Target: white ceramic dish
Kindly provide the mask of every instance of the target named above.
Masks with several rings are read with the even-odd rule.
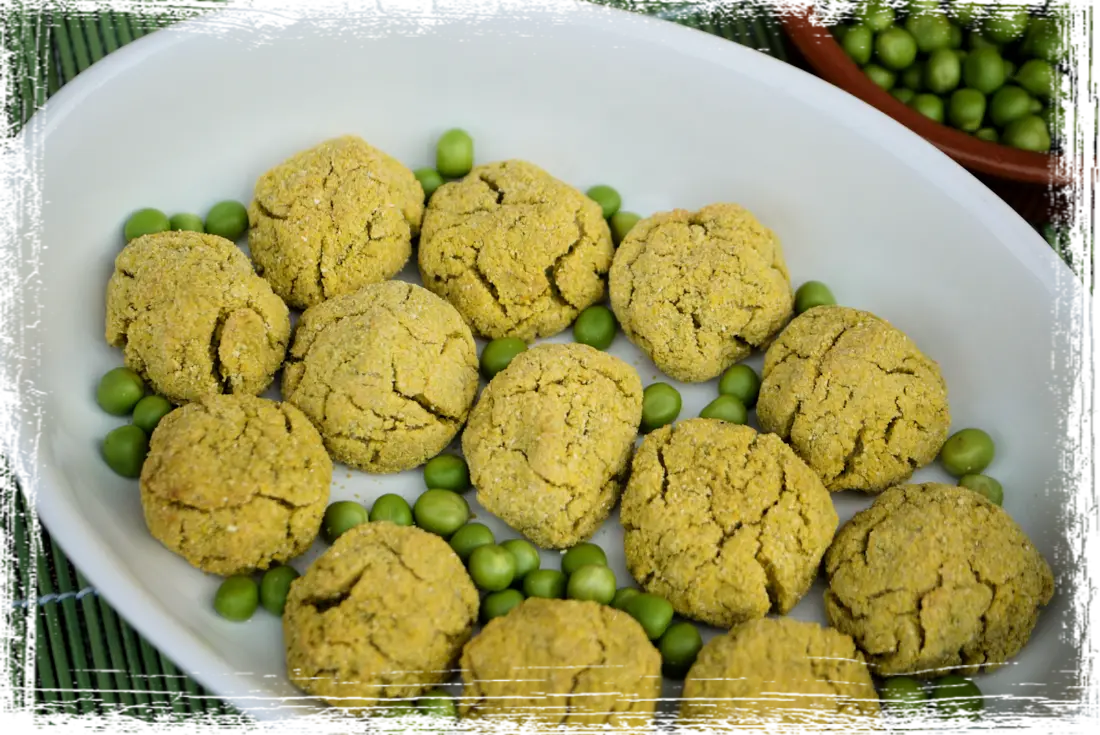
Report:
[[[1006,506],[1056,569],[1059,590],[1018,660],[979,681],[993,708],[1020,710],[1071,698],[1077,649],[1063,635],[1071,618],[1064,510],[1070,492],[1060,471],[1058,442],[1067,399],[1050,356],[1066,349],[1070,275],[1031,228],[961,168],[885,115],[797,69],[715,37],[646,18],[555,0],[537,9],[482,4],[481,14],[467,14],[469,3],[390,3],[357,16],[234,11],[153,34],[106,58],[61,91],[23,132],[33,185],[41,187],[41,215],[41,250],[21,241],[23,344],[3,361],[22,395],[18,443],[19,472],[50,531],[85,574],[139,631],[209,689],[260,718],[281,717],[316,704],[301,697],[289,711],[277,698],[300,696],[285,678],[279,622],[261,611],[246,625],[219,620],[209,604],[219,580],[199,573],[157,544],[145,531],[135,482],[118,478],[100,460],[97,442],[118,421],[100,412],[91,396],[96,379],[121,359],[103,340],[103,295],[127,213],[141,206],[200,212],[222,198],[249,199],[256,176],[287,155],[332,135],[355,132],[413,167],[431,164],[435,138],[454,124],[474,134],[479,162],[521,156],[581,188],[604,181],[619,187],[628,208],[643,213],[726,200],[746,205],[782,238],[794,281],[825,279],[843,303],[877,312],[908,332],[944,368],[956,427],[975,424],[991,430],[1000,451],[991,473],[1005,480]],[[337,468],[332,497],[369,500],[391,490],[413,499],[423,487],[417,470],[380,479]],[[614,517],[593,538],[607,550],[619,580],[628,580]],[[611,351],[637,365],[645,384],[664,378],[621,335]],[[714,383],[682,387],[685,416],[693,416],[716,394]],[[792,614],[823,621],[820,583]],[[866,497],[835,495],[842,521],[870,502]],[[937,468],[927,468],[918,479],[947,479]],[[515,535],[479,511],[499,535]]]

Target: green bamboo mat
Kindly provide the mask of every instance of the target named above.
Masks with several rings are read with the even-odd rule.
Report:
[[[97,714],[119,711],[143,718],[214,716],[234,713],[233,709],[213,697],[140,636],[104,599],[100,598],[45,531],[32,525],[28,510],[10,472],[0,466],[0,488],[10,489],[0,508],[0,526],[9,555],[16,560],[12,603],[4,612],[12,623],[13,636],[7,641],[13,660],[15,707],[46,712]],[[15,133],[52,94],[108,53],[181,17],[204,12],[200,6],[178,7],[168,2],[147,2],[142,13],[65,11],[61,4],[25,2],[12,2],[1,11],[0,26],[9,66],[3,78],[9,87],[6,130]],[[788,52],[777,21],[766,8],[748,3],[715,9],[696,2],[647,2],[643,0],[591,0],[596,3],[659,17],[711,33],[788,61]],[[27,651],[26,634],[35,625],[36,645],[33,655]]]

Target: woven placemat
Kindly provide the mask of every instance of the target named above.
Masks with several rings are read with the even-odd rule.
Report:
[[[80,733],[208,733],[255,734],[263,731],[185,676],[118,616],[47,535],[0,457],[0,727],[12,720],[30,720],[36,732],[67,733],[80,724]],[[0,0],[0,149],[8,145],[25,122],[58,88],[103,56],[145,34],[196,14],[229,6],[229,0]],[[768,0],[592,0],[601,4],[637,11],[712,33],[783,59],[789,56]],[[1037,229],[1092,293],[1096,294],[1096,235],[1086,223],[1068,227],[1037,223]]]

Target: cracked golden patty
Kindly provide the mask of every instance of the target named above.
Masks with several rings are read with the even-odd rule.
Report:
[[[318,433],[306,417],[291,405],[249,396],[209,396],[168,413],[153,432],[149,454],[143,466],[140,481],[141,501],[147,526],[154,538],[201,570],[220,575],[245,573],[293,558],[308,549],[317,534],[329,495],[333,467]]]
[[[733,721],[742,724],[782,721],[789,724],[834,723],[838,717],[876,716],[879,712],[878,696],[864,659],[849,636],[814,623],[785,618],[764,618],[741,625],[705,644],[689,672],[684,686],[680,717]]]
[[[106,341],[113,346],[123,348],[125,364],[143,376],[157,393],[178,404],[208,395],[226,393],[256,395],[267,389],[283,360],[290,334],[289,311],[264,280],[255,274],[247,257],[235,244],[218,236],[174,230],[135,238],[119,253],[106,292]]]
[[[354,710],[373,707],[380,698],[414,697],[434,685],[446,681],[472,629],[479,607],[478,593],[459,558],[443,538],[416,528],[379,521],[356,526],[342,535],[290,588],[283,617],[287,670],[292,683],[338,707]]]
[[[761,430],[778,434],[816,471],[831,491],[850,489],[877,492],[909,478],[914,470],[933,461],[946,439],[950,418],[946,386],[937,364],[923,354],[905,334],[874,314],[840,306],[818,306],[795,318],[767,351],[757,409]]]
[[[567,327],[584,308],[600,300],[605,292],[603,278],[611,263],[613,251],[609,228],[597,203],[529,162],[512,160],[475,167],[463,180],[443,185],[433,194],[425,213],[418,255],[420,270],[425,286],[453,303],[476,333],[486,338],[517,337],[526,340],[554,335]]]
[[[582,344],[547,344],[531,348],[515,357],[506,369],[497,374],[481,394],[463,434],[462,444],[480,504],[538,545],[548,548],[567,548],[589,537],[608,515],[617,499],[641,418],[642,388],[637,372],[622,360]]]
[[[1053,594],[1053,577],[1048,564],[1020,528],[1005,511],[970,489],[932,483],[894,487],[881,494],[869,508],[857,514],[838,533],[824,560],[829,585],[825,597],[826,613],[832,625],[851,635],[881,675],[908,674],[931,676],[953,670],[970,675],[983,668],[991,670],[1021,651],[1036,623],[1040,607],[1048,604]]]
[[[529,598],[505,616],[491,620],[481,633],[466,645],[460,658],[464,688],[460,712],[463,717],[522,719],[548,725],[629,727],[631,732],[650,726],[661,689],[661,657],[639,623],[624,612],[590,601]]]
[[[685,383],[709,380],[771,340],[791,318],[794,296],[778,238],[749,212],[736,204],[714,204],[694,212],[681,209],[657,214],[639,222],[622,241],[608,275],[612,309],[630,340],[646,352],[662,372]]]
[[[777,437],[717,419],[696,418],[667,426],[647,435],[635,456],[620,510],[627,565],[632,575],[648,592],[667,598],[679,614],[724,628],[775,611],[786,614],[808,590],[839,522],[830,495],[812,471]]]
[[[249,211],[249,246],[258,271],[290,306],[303,309],[336,295],[351,293],[368,284],[384,281],[400,271],[411,255],[411,238],[419,232],[425,192],[411,171],[395,159],[355,136],[337,137],[294,155],[259,177]]]
[[[367,472],[392,473],[418,466],[444,449],[464,423],[478,388],[478,359],[472,334],[453,307],[424,289],[398,280],[368,286],[353,294],[335,297],[303,312],[284,371],[283,390],[286,399],[302,410],[316,425],[334,459]]]

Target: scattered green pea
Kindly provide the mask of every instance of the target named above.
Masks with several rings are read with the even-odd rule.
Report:
[[[978,686],[972,681],[957,675],[948,675],[935,680],[932,684],[931,700],[937,711],[946,716],[952,717],[965,716],[975,717],[981,714],[983,707],[982,694]]]
[[[923,685],[920,681],[908,676],[894,676],[885,680],[879,689],[880,700],[888,710],[897,712],[906,711],[912,712],[920,709],[927,701],[928,697]]]
[[[1043,153],[1049,152],[1051,145],[1051,137],[1045,121],[1039,116],[1032,114],[1017,119],[1008,124],[1003,131],[1002,140],[1004,144],[1024,150]]]
[[[798,288],[795,294],[795,312],[800,315],[813,307],[835,305],[836,301],[830,289],[823,283],[819,281],[807,281]]]
[[[146,434],[151,435],[163,417],[172,411],[174,407],[167,399],[157,395],[144,396],[133,408],[132,423],[142,429]]]
[[[963,79],[965,86],[976,90],[986,95],[991,94],[999,88],[1005,81],[1005,71],[1002,58],[998,50],[991,48],[975,49],[969,54],[963,64]]]
[[[466,523],[470,515],[469,506],[462,496],[452,491],[443,489],[429,489],[420,495],[413,507],[413,514],[417,526],[432,533],[448,538]]]
[[[341,536],[355,526],[368,522],[369,518],[368,511],[360,504],[354,501],[337,501],[327,506],[322,519],[322,535],[328,544],[333,544]]]
[[[1003,488],[1000,482],[993,478],[983,474],[969,474],[962,476],[959,480],[959,486],[970,489],[980,494],[993,503],[999,506],[1003,505]]]
[[[437,170],[429,167],[414,170],[414,175],[421,185],[425,196],[425,200],[429,199],[434,193],[444,182],[443,178]]]
[[[960,50],[964,41],[964,34],[962,28],[956,24],[951,24],[948,48],[955,50]]]
[[[593,565],[607,566],[606,555],[602,548],[592,543],[580,543],[567,550],[561,559],[561,568],[565,575],[571,575],[582,566]]]
[[[132,424],[115,428],[105,436],[102,446],[102,456],[109,467],[119,475],[128,478],[136,478],[140,477],[143,464],[148,453],[148,437],[142,429]]]
[[[748,416],[746,407],[740,399],[732,395],[721,395],[709,403],[699,414],[700,418],[717,419],[734,424],[743,425],[747,423]]]
[[[189,213],[177,213],[169,219],[170,230],[175,231],[188,231],[200,233],[205,232],[203,219],[197,215]]]
[[[986,96],[977,90],[964,88],[955,90],[951,96],[948,107],[948,119],[952,125],[964,131],[973,132],[979,128],[985,115],[986,105]]]
[[[896,87],[889,92],[896,99],[906,105],[910,104],[917,93],[913,90],[905,87]]]
[[[586,193],[588,197],[600,205],[605,219],[609,218],[619,210],[622,202],[620,194],[612,187],[608,185],[597,185],[590,188]]]
[[[999,141],[999,135],[996,129],[992,127],[983,127],[974,132],[974,136],[982,140],[995,143]]]
[[[903,28],[892,26],[878,34],[875,40],[875,54],[885,67],[896,71],[904,69],[915,61],[918,50],[917,43],[912,34]]]
[[[975,428],[965,428],[950,436],[941,449],[939,458],[946,471],[956,477],[982,472],[993,461],[995,454],[995,447],[992,439],[985,431]]]
[[[456,531],[449,539],[449,544],[464,563],[469,559],[474,550],[480,547],[495,544],[495,539],[491,530],[483,524],[477,523],[468,523]]]
[[[615,591],[615,575],[610,568],[600,565],[587,565],[581,567],[568,576],[566,591],[567,599],[595,601],[605,605],[610,603],[614,597]]]
[[[482,351],[480,358],[480,365],[483,375],[490,380],[498,373],[505,369],[517,355],[527,350],[527,344],[520,338],[508,337],[495,339],[489,342]]]
[[[521,591],[514,589],[506,589],[488,594],[482,601],[480,611],[481,620],[484,624],[495,618],[504,616],[524,601],[525,597]]]
[[[610,217],[609,224],[613,241],[617,247],[622,242],[637,223],[641,220],[641,216],[635,213],[620,210]]]
[[[538,550],[528,541],[521,539],[509,539],[500,544],[514,557],[515,566],[514,582],[520,582],[525,579],[527,575],[539,569],[540,559]]]
[[[285,565],[276,565],[265,571],[262,577],[259,587],[259,602],[269,612],[277,616],[282,616],[291,583],[301,575],[293,567]]]
[[[925,65],[923,61],[917,61],[909,67],[902,71],[899,76],[899,82],[902,87],[918,92],[922,91],[924,87],[924,73]]]
[[[617,590],[611,602],[611,606],[617,609],[625,611],[628,602],[635,597],[641,594],[640,590],[632,587],[622,587]]]
[[[894,8],[881,0],[871,0],[857,10],[857,17],[864,26],[874,32],[880,32],[891,26],[894,22],[895,14]]]
[[[1028,104],[1028,111],[1033,114],[1037,113],[1043,110],[1043,105],[1037,98],[1031,97]]]
[[[528,597],[535,597],[551,599],[559,599],[564,598],[567,584],[566,575],[559,570],[545,569],[538,569],[527,574],[523,579],[523,592]]]
[[[931,53],[925,66],[924,81],[925,87],[935,94],[946,94],[958,87],[961,79],[962,62],[952,49],[942,48]]]
[[[439,688],[435,688],[422,695],[417,701],[417,709],[422,713],[429,716],[453,719],[457,717],[457,709],[453,698],[445,691]]]
[[[371,716],[371,735],[428,735],[428,722],[413,703],[402,700],[392,700],[378,707]]]
[[[143,397],[145,390],[144,382],[136,372],[128,368],[121,367],[110,370],[100,379],[96,392],[96,401],[103,410],[112,415],[119,416],[130,414]]]
[[[887,91],[893,88],[897,79],[897,73],[877,64],[872,63],[864,66],[863,71],[874,84]]]
[[[945,116],[945,106],[942,98],[936,95],[927,93],[922,93],[916,95],[910,104],[910,107],[926,117],[940,123],[944,122]]]
[[[148,234],[153,234],[168,231],[171,226],[168,216],[158,209],[146,208],[137,211],[130,215],[124,226],[124,235],[126,242]]]
[[[222,617],[233,622],[242,622],[250,619],[257,609],[259,602],[259,593],[255,581],[250,577],[242,575],[235,575],[226,578],[219,587],[214,597],[214,609]]]
[[[994,43],[1003,44],[1007,43],[1023,36],[1029,25],[1030,15],[1026,7],[1011,9],[1005,9],[987,16],[982,25],[982,32],[983,36]]]
[[[991,120],[995,126],[1002,128],[1013,121],[1030,114],[1030,104],[1033,100],[1027,92],[1020,87],[1012,85],[1005,85],[996,91],[990,100],[988,113]]]
[[[994,49],[999,50],[1000,46],[984,37],[979,30],[972,30],[967,34],[968,45],[971,52],[981,49]]]
[[[443,133],[438,142],[436,156],[436,169],[441,176],[449,178],[456,178],[464,176],[472,170],[474,158],[474,144],[470,135],[462,129],[454,128]]]
[[[965,27],[969,27],[982,17],[985,11],[985,6],[981,0],[954,0],[947,5],[948,15],[960,26]]]
[[[1054,70],[1051,64],[1041,59],[1029,59],[1019,68],[1015,76],[1015,81],[1031,94],[1039,97],[1048,98],[1052,95],[1054,88]]]
[[[509,551],[503,547],[495,544],[476,547],[469,556],[468,569],[471,578],[479,589],[491,592],[501,591],[509,587],[515,577],[516,567],[515,559]]]
[[[402,526],[412,526],[414,522],[412,510],[407,501],[399,495],[388,493],[376,499],[370,510],[369,518],[370,522],[389,522]]]
[[[921,14],[909,16],[905,24],[905,28],[911,35],[919,52],[929,54],[940,49],[948,49],[951,42],[951,24],[945,16],[938,14]]]
[[[870,28],[864,25],[853,25],[848,29],[841,43],[843,49],[856,64],[862,66],[870,62],[873,46],[873,34]]]
[[[574,340],[579,343],[587,345],[600,350],[605,350],[613,343],[617,330],[617,322],[611,310],[602,305],[592,305],[583,310],[577,318],[573,326]]]
[[[1056,16],[1036,16],[1031,18],[1021,49],[1023,54],[1041,59],[1053,64],[1062,61],[1066,54],[1067,48],[1060,19]]]
[[[647,386],[643,392],[643,402],[641,426],[643,432],[649,432],[673,422],[678,416],[682,407],[682,399],[678,391],[667,383],[659,382]]]
[[[425,484],[428,489],[443,489],[458,493],[466,492],[471,486],[468,465],[462,457],[452,454],[444,453],[432,458],[424,465],[423,474]]]
[[[669,625],[658,641],[657,646],[661,654],[664,672],[672,678],[683,678],[694,663],[703,645],[702,639],[697,627],[687,621],[679,621]]]
[[[755,405],[758,399],[761,381],[756,372],[749,366],[745,364],[735,364],[726,370],[719,379],[718,390],[719,394],[735,396],[747,407]]]
[[[668,601],[661,597],[647,593],[640,593],[626,602],[625,611],[641,624],[650,640],[659,639],[664,633],[671,622],[674,612],[672,605]]]
[[[247,231],[249,223],[247,209],[239,201],[227,200],[215,204],[207,214],[204,227],[207,233],[219,236],[231,241],[236,241]]]

